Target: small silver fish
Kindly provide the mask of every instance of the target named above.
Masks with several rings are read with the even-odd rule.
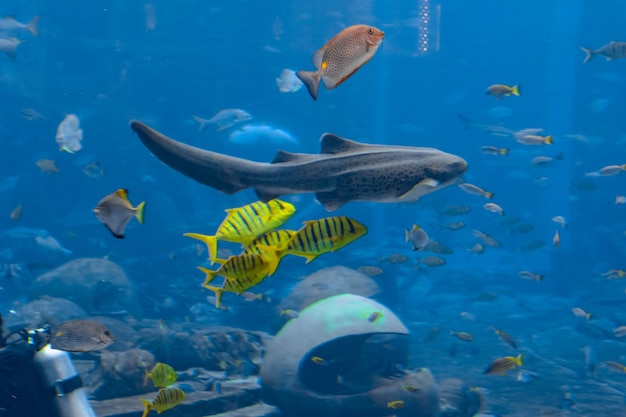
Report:
[[[458,184],[458,187],[467,193],[470,194],[481,196],[485,197],[485,198],[489,199],[493,198],[494,194],[485,190],[480,187],[470,183],[460,183],[462,184]]]
[[[108,328],[101,324],[93,321],[83,320],[71,320],[51,328],[51,335],[48,341],[52,348],[72,352],[89,352],[104,349],[114,342],[116,338]]]
[[[542,136],[534,134],[528,134],[526,135],[522,135],[516,136],[517,142],[522,144],[529,145],[542,145],[546,144],[551,145],[553,142],[553,136],[550,135],[546,136]]]
[[[201,132],[205,128],[206,124],[214,124],[218,126],[218,131],[220,131],[231,127],[239,123],[251,120],[252,118],[251,114],[241,109],[223,109],[209,119],[204,119],[197,116],[191,116],[195,121],[199,123],[199,127],[198,131]]]
[[[11,33],[15,32],[19,30],[26,30],[30,32],[34,36],[38,36],[38,32],[36,27],[39,20],[39,15],[32,18],[30,22],[26,24],[20,22],[16,20],[12,17],[0,18],[0,32],[7,32]]]
[[[487,203],[483,205],[483,208],[488,211],[500,214],[500,215],[504,215],[504,211],[498,204],[494,203]]]
[[[429,237],[427,233],[422,228],[415,224],[414,224],[411,230],[407,229],[405,231],[405,241],[408,242],[410,241],[412,244],[413,251],[417,251],[423,249],[429,241]]]
[[[501,148],[493,146],[482,146],[481,148],[481,152],[486,154],[495,155],[508,155],[510,149],[506,148]]]
[[[604,55],[607,61],[626,57],[626,42],[611,41],[611,42],[595,50],[589,48],[581,47],[581,51],[582,49],[586,55],[583,63],[587,63],[596,55]]]
[[[12,61],[16,61],[16,50],[17,46],[23,42],[18,39],[14,38],[0,38],[0,51],[4,52]]]

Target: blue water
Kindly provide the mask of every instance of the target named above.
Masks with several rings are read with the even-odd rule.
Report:
[[[274,277],[257,288],[283,298],[300,278],[328,265],[380,266],[386,273],[376,279],[385,292],[382,298],[421,338],[431,325],[475,332],[494,339],[482,356],[454,360],[460,375],[469,363],[481,367],[505,351],[486,327],[510,325],[506,331],[528,341],[549,326],[542,323],[545,318],[573,332],[577,322],[570,308],[584,307],[608,330],[626,324],[624,283],[601,278],[606,270],[626,268],[626,206],[614,204],[616,196],[626,194],[625,174],[607,177],[585,176],[607,165],[625,163],[626,130],[624,124],[626,60],[607,61],[600,55],[583,66],[581,46],[598,48],[612,40],[626,41],[623,29],[624,1],[503,1],[242,1],[60,2],[16,0],[0,5],[0,16],[13,16],[22,23],[40,15],[37,38],[23,30],[2,35],[22,38],[15,63],[0,52],[0,232],[19,227],[45,230],[77,257],[109,257],[124,267],[141,294],[140,303],[146,317],[183,320],[193,304],[206,301],[195,242],[182,236],[183,232],[213,233],[225,215],[224,210],[257,200],[250,189],[228,196],[203,186],[175,172],[150,155],[127,124],[135,118],[182,142],[230,155],[267,162],[278,149],[317,154],[321,133],[328,132],[363,142],[434,147],[463,157],[471,166],[463,179],[495,193],[494,201],[505,209],[505,217],[482,209],[487,200],[450,186],[409,205],[350,202],[335,214],[352,216],[368,226],[369,234],[342,250],[305,265],[302,258],[286,259]],[[279,93],[275,80],[284,68],[312,70],[311,55],[344,27],[361,22],[385,30],[385,39],[373,59],[332,92],[321,87],[317,102],[303,88],[294,93]],[[228,141],[236,126],[219,132],[210,124],[200,134],[191,115],[209,118],[226,107],[243,109],[252,114],[254,122],[285,130],[299,141],[281,146],[270,141],[239,145]],[[118,188],[128,188],[131,203],[147,202],[145,225],[131,222],[122,241],[114,238],[91,212],[100,199]],[[443,267],[414,269],[415,259],[435,254],[414,254],[403,233],[415,223],[426,229],[432,239],[454,249]],[[600,360],[625,361],[619,340],[602,341],[578,334],[576,353],[564,358],[558,337],[549,338],[542,356],[575,369],[582,368],[584,345],[620,346],[606,351]],[[556,139],[551,146],[529,146],[476,129],[466,129],[458,113],[478,124],[502,126],[512,130],[539,128]],[[79,116],[84,134],[83,149],[73,155],[60,151],[55,141],[56,126],[69,113]],[[223,323],[268,331],[269,307],[252,319],[249,306],[231,293],[224,299],[234,307]],[[310,194],[285,196],[299,211],[285,226],[296,230],[303,221],[328,215]],[[475,244],[474,228],[486,232],[504,245],[476,256],[466,250]],[[520,84],[523,95],[497,100],[484,92],[493,83]],[[6,312],[15,300],[27,301],[27,295],[8,283],[0,283],[0,307]],[[470,299],[488,291],[505,294],[493,307],[478,306]],[[520,383],[516,393],[539,405],[558,406]],[[96,160],[106,172],[98,181],[85,176],[82,168]],[[48,176],[34,164],[42,158],[54,159],[60,172]],[[440,214],[450,205],[470,205],[469,213],[455,218]],[[406,254],[410,261],[400,265],[380,264],[379,259],[394,253]],[[427,28],[418,19],[418,4],[428,3],[433,16]],[[511,148],[508,156],[484,155],[479,148],[488,145]],[[533,156],[565,156],[543,168],[529,164]],[[545,275],[542,282],[523,281],[516,274],[524,269]],[[25,120],[20,112],[29,107],[44,115],[44,120]],[[618,381],[622,391],[623,377],[604,368],[600,378]],[[528,234],[511,233],[511,229],[524,222],[535,226]],[[418,34],[428,32],[428,51],[418,51]],[[464,310],[477,315],[479,323],[467,323],[458,316]],[[456,232],[441,227],[458,219],[467,225]],[[177,302],[165,312],[158,308],[169,295]],[[550,219],[562,214],[569,224],[564,230]],[[24,209],[17,222],[8,216],[19,203]],[[601,397],[586,409],[601,415]],[[534,239],[545,244],[536,250],[523,250]],[[562,243],[555,249],[551,239],[558,228]],[[0,262],[29,263],[7,255]],[[438,368],[418,357],[414,365]],[[428,359],[448,363],[447,354]],[[14,243],[5,238],[0,253]],[[567,383],[556,378],[554,390]]]

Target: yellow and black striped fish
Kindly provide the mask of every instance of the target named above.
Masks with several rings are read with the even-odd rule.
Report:
[[[217,241],[220,240],[240,243],[247,245],[260,235],[278,227],[287,221],[295,212],[295,207],[291,204],[274,198],[266,203],[259,201],[239,208],[227,209],[227,216],[218,228],[217,233],[213,236],[205,235],[194,233],[186,233],[183,235],[197,239],[205,243],[208,249],[210,262],[214,263],[217,256]]]
[[[185,392],[181,389],[176,387],[171,387],[169,388],[161,388],[158,393],[155,399],[150,402],[145,399],[141,399],[141,402],[145,405],[145,409],[143,413],[142,417],[146,417],[152,409],[156,410],[159,414],[164,411],[168,410],[183,402],[186,396]]]
[[[274,248],[261,245],[257,247],[261,254],[251,253],[245,253],[238,255],[229,257],[218,269],[214,271],[201,267],[198,268],[206,274],[206,278],[203,287],[214,292],[216,297],[216,307],[221,307],[221,297],[223,292],[233,292],[239,295],[254,286],[258,284],[265,278],[273,274],[278,266],[280,259]],[[224,283],[220,286],[209,285],[217,275],[225,277]]]
[[[166,364],[160,362],[155,365],[151,371],[146,373],[146,379],[149,378],[152,380],[155,387],[166,387],[176,382],[177,378],[177,372],[170,366]]]
[[[292,230],[278,230],[274,231],[270,231],[260,236],[253,241],[244,249],[244,253],[250,253],[261,254],[261,250],[256,246],[266,246],[275,248],[279,252],[286,247],[297,232]]]
[[[320,255],[329,252],[333,252],[347,245],[367,233],[367,228],[355,220],[345,216],[336,216],[310,221],[304,222],[305,226],[300,229],[281,253],[305,257],[308,263]]]

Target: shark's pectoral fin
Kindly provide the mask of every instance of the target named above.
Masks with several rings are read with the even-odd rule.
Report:
[[[399,201],[416,201],[421,196],[430,192],[432,188],[436,187],[440,184],[439,181],[435,180],[431,178],[425,178],[419,182],[406,192],[397,197]]]
[[[331,212],[335,211],[349,201],[338,195],[337,191],[330,191],[328,192],[318,192],[314,195],[316,195],[316,199],[327,211]]]

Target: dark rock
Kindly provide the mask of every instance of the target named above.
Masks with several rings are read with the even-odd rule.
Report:
[[[188,393],[184,402],[174,408],[172,414],[183,416],[201,416],[216,415],[241,416],[268,417],[277,415],[275,408],[258,404],[260,399],[260,388],[255,379],[224,381],[222,395],[214,392],[196,391]],[[158,391],[151,389],[151,393],[138,396],[119,398],[102,401],[90,401],[97,416],[102,417],[136,417],[144,408],[140,398],[153,399]],[[248,415],[248,410],[254,413]]]
[[[12,331],[21,328],[31,329],[38,328],[46,324],[56,324],[75,319],[82,319],[87,318],[88,314],[80,307],[71,301],[61,298],[56,298],[48,296],[42,296],[41,298],[24,305],[17,308],[15,314],[6,315],[6,328]]]
[[[440,417],[469,417],[473,416],[481,409],[482,399],[480,395],[477,391],[473,390],[464,382],[458,379],[443,379],[439,382],[440,394]]]
[[[140,394],[153,391],[154,387],[145,378],[146,372],[152,369],[155,364],[154,356],[148,351],[137,349],[133,349],[123,352],[115,352],[103,351],[97,366],[90,374],[88,379],[90,398],[101,400]]]
[[[31,294],[36,297],[42,295],[47,295],[69,299],[79,305],[88,313],[94,315],[124,310],[134,315],[139,315],[140,311],[132,284],[120,266],[106,259],[98,258],[81,258],[66,263],[55,269],[41,275],[37,278],[31,287]]]
[[[176,369],[185,369],[195,367],[201,367],[208,370],[223,371],[230,375],[241,375],[246,376],[258,373],[258,365],[261,361],[265,344],[272,337],[262,332],[248,331],[229,327],[213,326],[196,330],[185,330],[179,326],[164,330],[159,328],[142,328],[137,333],[137,347],[151,351],[155,356],[157,361],[167,363]]]

